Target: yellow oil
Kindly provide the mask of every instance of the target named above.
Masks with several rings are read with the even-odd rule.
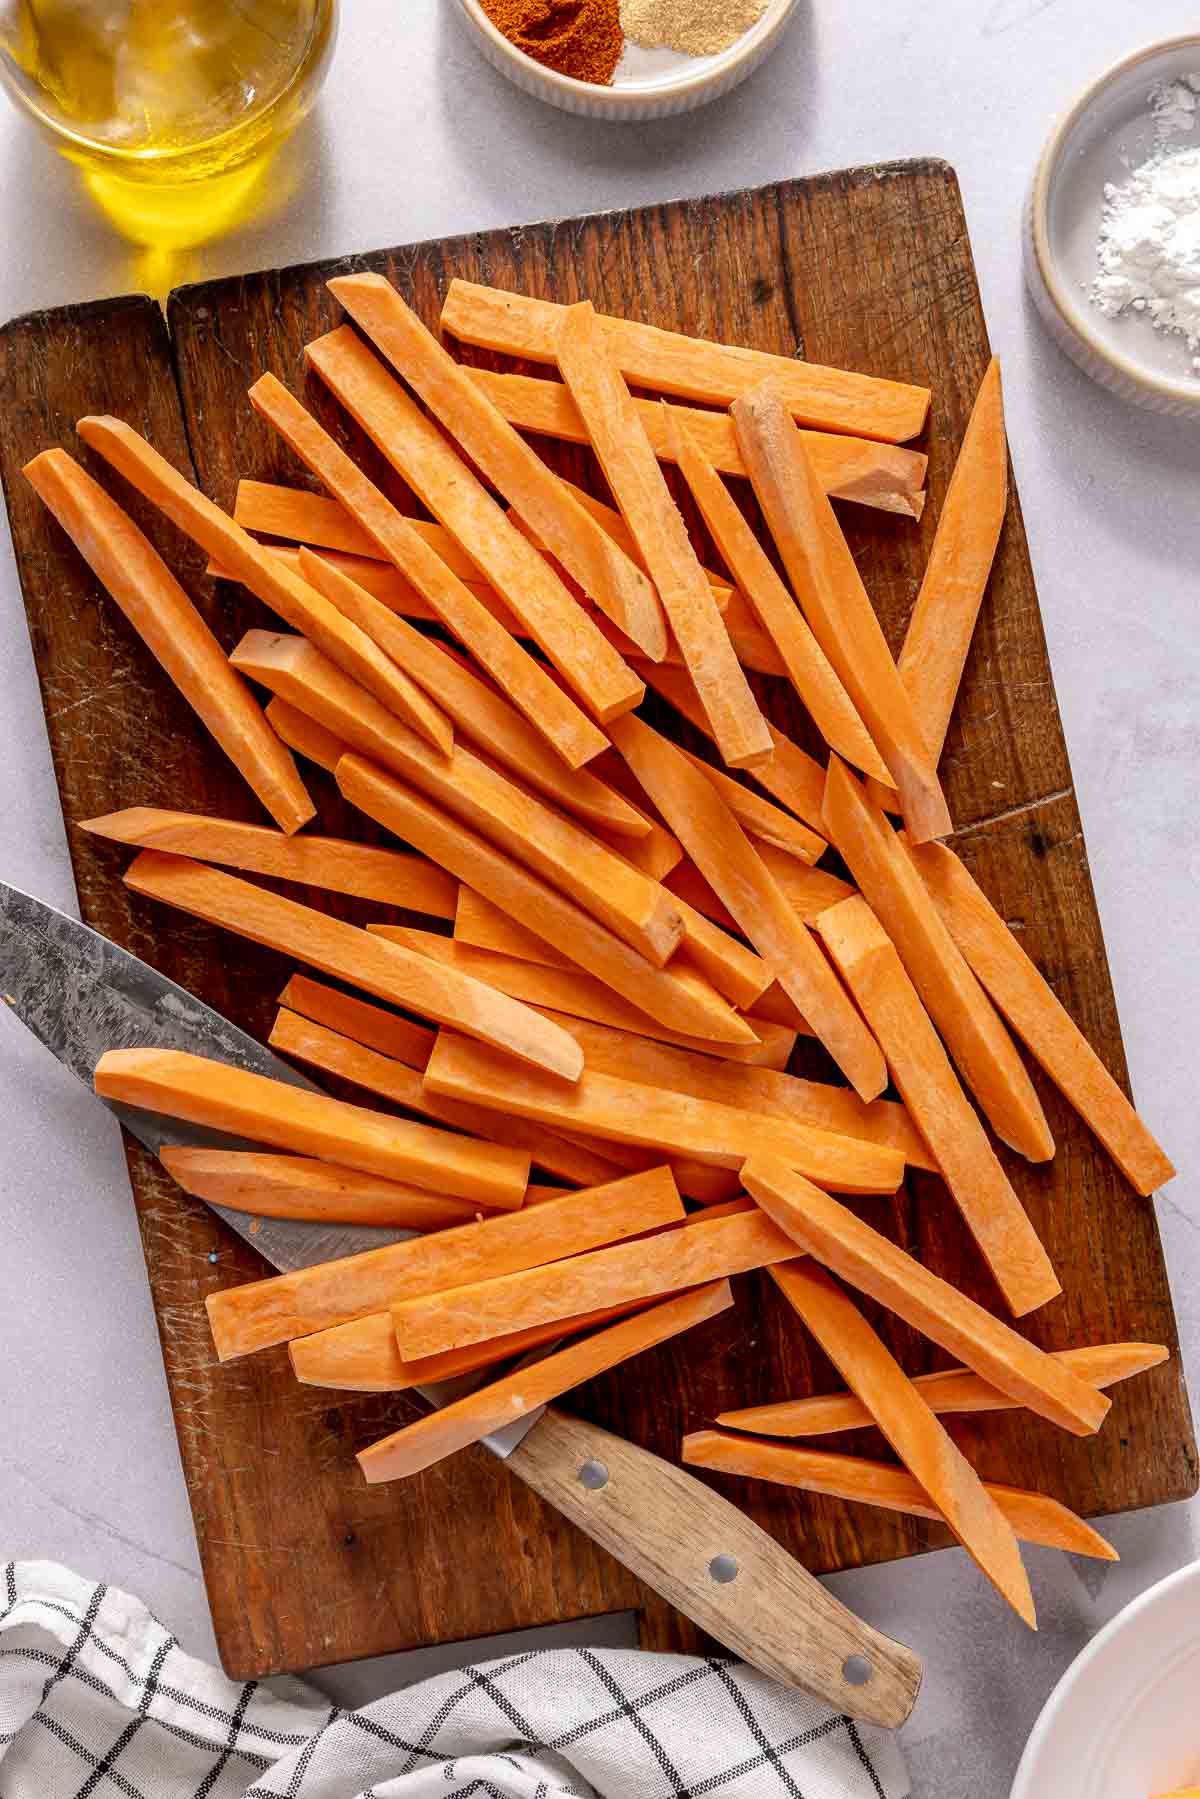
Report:
[[[338,0],[0,0],[0,69],[11,92],[80,168],[88,191],[118,227],[135,242],[166,250],[189,247],[221,232],[256,208],[272,155],[312,104],[333,46]]]

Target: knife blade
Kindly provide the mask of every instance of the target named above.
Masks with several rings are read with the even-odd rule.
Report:
[[[689,1617],[754,1665],[852,1716],[894,1728],[910,1715],[920,1685],[922,1666],[912,1652],[863,1623],[741,1511],[688,1472],[620,1438],[549,1407],[540,1407],[483,1440],[520,1478]],[[93,1068],[107,1049],[151,1046],[189,1051],[319,1092],[319,1087],[196,997],[85,924],[0,881],[0,999],[64,1065],[92,1088]],[[282,1271],[302,1267],[412,1236],[414,1232],[256,1218],[212,1204],[223,1221]],[[241,1150],[261,1145],[101,1099],[127,1129],[156,1155],[164,1145],[208,1143]],[[492,1369],[418,1391],[437,1407],[495,1376]]]

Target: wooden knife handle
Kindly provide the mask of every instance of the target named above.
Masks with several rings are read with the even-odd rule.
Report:
[[[923,1666],[912,1652],[864,1624],[746,1515],[686,1471],[602,1429],[550,1408],[506,1460],[512,1471],[663,1597],[742,1659],[787,1685],[802,1688],[844,1714],[894,1728],[908,1719],[919,1689]]]

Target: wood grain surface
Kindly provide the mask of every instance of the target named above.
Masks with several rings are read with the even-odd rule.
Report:
[[[79,832],[80,819],[128,805],[170,805],[258,819],[257,807],[18,474],[24,460],[55,442],[77,451],[76,417],[108,409],[130,420],[220,503],[231,505],[238,476],[308,484],[243,398],[264,369],[304,392],[303,343],[340,320],[323,282],[334,272],[368,267],[388,274],[432,324],[452,275],[637,316],[655,324],[931,385],[930,500],[922,525],[849,505],[839,510],[893,646],[899,646],[988,345],[957,183],[945,164],[922,162],[837,174],[721,197],[478,236],[182,289],[162,314],[138,297],[23,318],[0,332],[0,464],[84,918],[261,1036],[289,970],[282,959],[128,895],[119,879],[126,855]],[[294,1386],[282,1350],[218,1367],[202,1313],[208,1291],[263,1272],[260,1259],[130,1145],[131,1173],[213,1617],[226,1668],[240,1678],[636,1606],[648,1645],[692,1646],[694,1630],[480,1448],[398,1486],[366,1488],[352,1452],[413,1414],[409,1397],[352,1397]],[[942,764],[961,853],[1120,1081],[1127,1080],[1120,1035],[1016,493]],[[1137,1199],[1052,1088],[1034,1073],[1060,1151],[1041,1169],[1000,1152],[1067,1289],[1023,1326],[1045,1347],[1130,1338],[1177,1342],[1153,1208]],[[571,1410],[671,1459],[682,1435],[728,1407],[837,1388],[837,1377],[765,1280],[749,1277],[738,1309],[572,1395]],[[1087,1516],[1183,1498],[1196,1490],[1195,1444],[1177,1359],[1115,1390],[1112,1418],[1099,1438],[1078,1440],[1021,1414],[951,1421],[955,1435],[986,1477],[1047,1490]],[[757,1484],[710,1478],[816,1572],[900,1557],[947,1540],[938,1526]],[[862,1201],[864,1213],[975,1297],[997,1305],[995,1290],[938,1181],[918,1173],[896,1202]],[[226,647],[267,615],[242,589],[206,581],[196,553],[103,470],[183,578]],[[322,392],[309,390],[314,406],[408,512],[418,506]],[[945,1360],[926,1340],[872,1312],[906,1367],[920,1373]],[[311,772],[324,829],[370,838],[370,826],[344,810],[327,776]],[[804,741],[807,723],[777,681],[758,682],[772,718]],[[545,445],[557,468],[604,491],[588,451]],[[309,901],[361,920],[369,909],[322,894]],[[802,1042],[797,1068],[829,1075],[820,1050]],[[670,713],[650,707],[684,742],[708,752]],[[871,1434],[844,1446],[884,1453]]]

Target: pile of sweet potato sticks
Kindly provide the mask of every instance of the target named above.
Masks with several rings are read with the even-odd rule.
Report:
[[[942,1520],[1026,1621],[1035,1613],[1016,1538],[1111,1557],[1097,1533],[1048,1496],[982,1484],[937,1414],[1023,1407],[1078,1435],[1098,1431],[1111,1404],[1102,1389],[1164,1358],[1152,1344],[1104,1344],[1048,1354],[904,1252],[836,1197],[895,1193],[907,1164],[939,1173],[1015,1317],[1054,1298],[1060,1282],[988,1138],[1040,1162],[1056,1147],[1012,1031],[1144,1196],[1174,1172],[1149,1132],[956,854],[937,766],[1005,513],[1007,457],[996,364],[979,389],[899,663],[892,657],[829,496],[919,518],[926,458],[900,446],[924,427],[927,391],[454,281],[440,323],[452,338],[552,368],[546,376],[488,373],[458,362],[379,275],[329,282],[350,321],[307,346],[307,364],[432,516],[403,514],[293,392],[265,373],[248,397],[324,491],[243,481],[231,519],[124,422],[90,416],[78,436],[288,628],[251,630],[228,658],[156,551],[112,497],[62,448],[36,457],[25,474],[278,827],[142,807],[91,821],[88,829],[140,850],[124,878],[136,892],[284,952],[305,968],[285,988],[270,1043],[287,1058],[388,1101],[384,1112],[178,1052],[114,1048],[94,1073],[102,1095],[262,1143],[261,1154],[177,1147],[162,1159],[187,1191],[252,1214],[405,1227],[419,1236],[212,1295],[209,1315],[221,1359],[286,1343],[299,1381],[384,1392],[493,1368],[469,1395],[417,1419],[358,1456],[370,1482],[412,1474],[595,1375],[731,1306],[730,1276],[765,1268],[850,1390],[731,1412],[683,1441],[685,1462]],[[404,849],[300,833],[316,816],[292,753],[331,772],[342,795]],[[453,930],[344,923],[244,876],[263,876],[405,909]],[[860,1310],[855,1291],[888,1308],[963,1365],[911,1381]],[[828,749],[818,762],[764,718],[745,670],[790,682]],[[614,503],[601,502],[557,474],[521,432],[592,445]],[[638,714],[648,687],[711,740],[711,761],[691,755]],[[890,1465],[795,1443],[873,1423],[896,1452]],[[661,468],[676,463],[723,564],[703,567]],[[817,1038],[848,1085],[785,1072],[798,1032]],[[752,528],[727,478],[749,479],[772,543]],[[832,847],[854,884],[816,865]]]

